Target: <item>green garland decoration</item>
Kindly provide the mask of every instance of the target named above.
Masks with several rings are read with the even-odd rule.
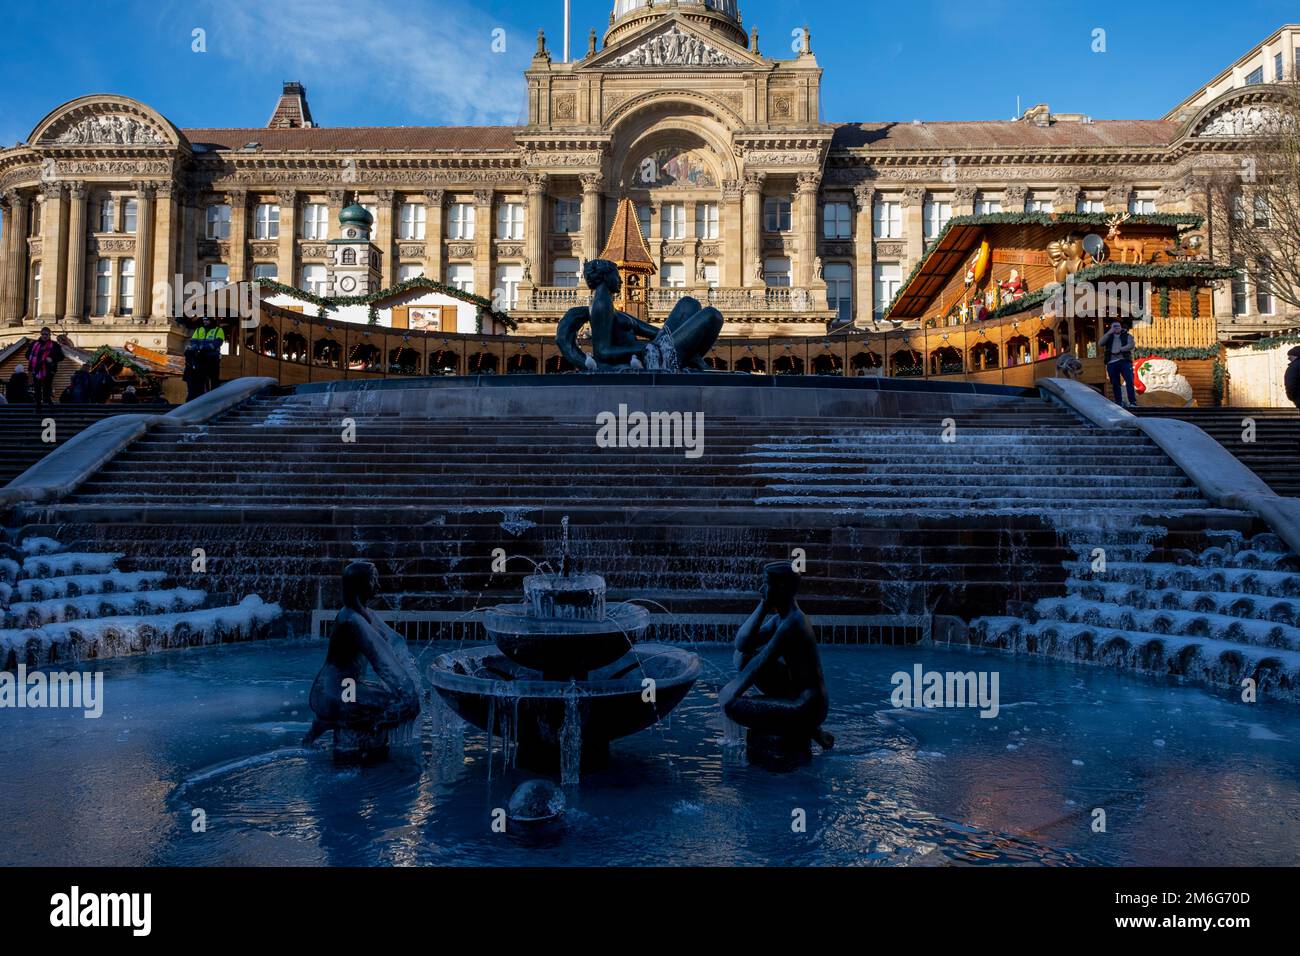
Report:
[[[1226,364],[1217,357],[1213,364],[1212,396],[1215,406],[1223,406],[1226,395]]]
[[[1287,345],[1300,344],[1300,332],[1287,332],[1259,339],[1251,344],[1251,349],[1257,351],[1268,351],[1280,345]]]
[[[1192,283],[1189,287],[1190,301],[1190,315],[1193,320],[1198,319],[1200,314],[1199,299],[1199,287],[1196,283]]]
[[[1159,315],[1163,318],[1168,318],[1170,313],[1170,286],[1168,282],[1164,281],[1159,284]]]
[[[491,301],[481,296],[466,292],[424,276],[417,276],[363,296],[319,296],[301,289],[267,278],[255,279],[269,294],[283,294],[319,306],[323,318],[325,308],[358,305],[374,306],[380,301],[413,290],[430,290],[476,306],[480,311],[479,325],[481,330],[482,315],[486,314],[512,331],[517,328],[517,322],[506,313],[493,310]],[[377,315],[373,308],[370,314]],[[377,316],[371,323],[377,322]]]
[[[1139,346],[1135,348],[1135,353],[1143,357],[1153,357],[1178,361],[1193,360],[1217,359],[1219,355],[1219,346],[1203,347],[1178,347],[1162,348]]]

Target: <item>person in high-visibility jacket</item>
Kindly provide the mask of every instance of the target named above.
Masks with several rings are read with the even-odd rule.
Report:
[[[194,350],[193,358],[198,382],[198,394],[203,394],[217,387],[219,382],[221,349],[225,341],[224,331],[209,314],[202,318],[201,325],[193,332],[186,351]]]

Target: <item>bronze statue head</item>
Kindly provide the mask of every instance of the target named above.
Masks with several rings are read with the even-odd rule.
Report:
[[[355,560],[348,563],[342,574],[342,582],[345,601],[354,596],[363,604],[378,594],[379,584],[379,575],[376,567],[372,562],[364,560]]]
[[[767,563],[764,567],[765,578],[764,593],[768,605],[774,609],[785,610],[792,604],[797,593],[800,580],[800,576],[789,561]]]
[[[617,267],[613,261],[601,259],[587,260],[583,273],[584,279],[588,287],[593,290],[602,287],[607,288],[612,295],[617,295],[621,289],[622,281]]]

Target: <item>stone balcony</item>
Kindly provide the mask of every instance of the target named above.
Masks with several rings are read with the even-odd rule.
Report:
[[[653,288],[648,291],[651,316],[666,316],[680,298],[691,295],[705,305],[716,307],[727,317],[780,317],[831,318],[831,311],[827,306],[825,289],[785,287],[709,288],[711,287]],[[509,311],[516,316],[541,313],[558,316],[572,307],[588,304],[590,293],[586,288],[538,286],[530,289],[520,289],[519,305]]]

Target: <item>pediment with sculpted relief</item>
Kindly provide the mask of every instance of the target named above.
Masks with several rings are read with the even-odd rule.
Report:
[[[726,68],[748,68],[762,61],[741,48],[694,31],[678,19],[670,17],[649,31],[638,34],[602,52],[584,67],[605,70],[682,69],[719,67]]]

